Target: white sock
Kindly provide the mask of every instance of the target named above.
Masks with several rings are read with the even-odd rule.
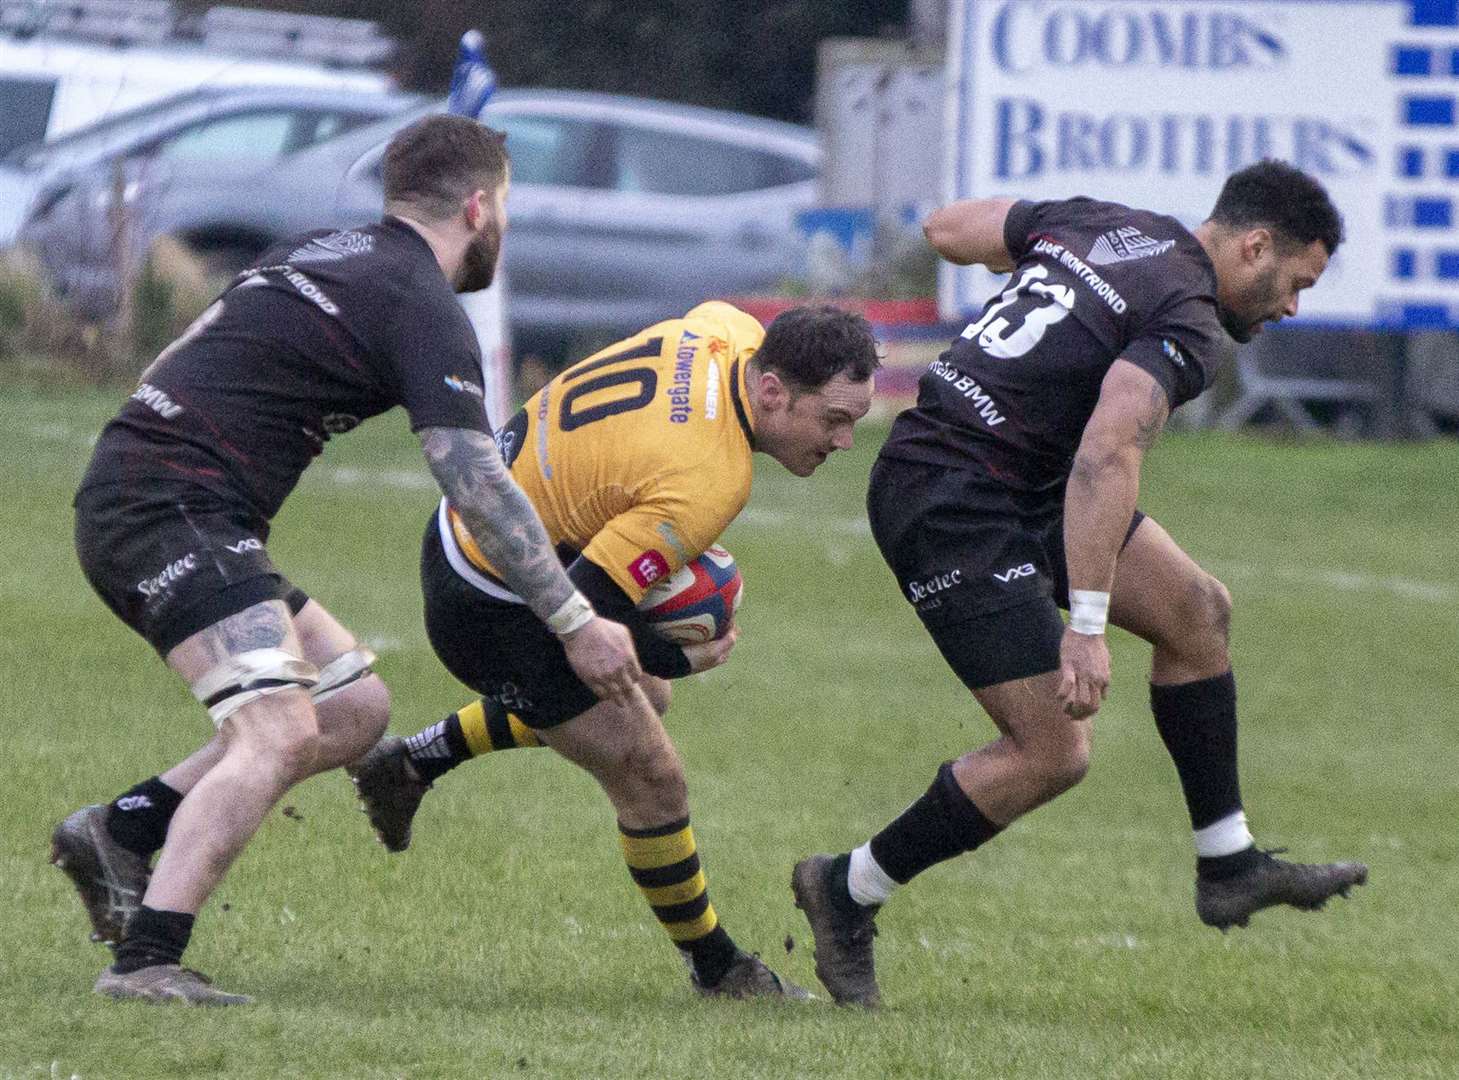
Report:
[[[880,866],[874,858],[868,841],[851,852],[848,876],[848,890],[853,900],[861,906],[879,905],[886,902],[898,885]]]
[[[1248,829],[1246,816],[1243,811],[1239,810],[1203,828],[1193,831],[1197,856],[1205,858],[1217,857],[1234,854],[1254,845],[1254,839]]]

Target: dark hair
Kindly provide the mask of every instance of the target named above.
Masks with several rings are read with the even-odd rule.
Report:
[[[1305,246],[1319,239],[1330,256],[1343,240],[1343,220],[1323,186],[1312,176],[1283,161],[1266,158],[1231,175],[1224,184],[1210,218],[1215,223],[1232,228],[1269,227],[1280,242]]]
[[[814,391],[843,371],[852,382],[866,382],[880,364],[876,339],[869,323],[861,315],[826,304],[795,307],[782,313],[771,324],[754,358],[760,370],[773,371],[796,390]]]
[[[502,134],[474,120],[459,115],[437,114],[413,122],[395,135],[386,148],[383,167],[385,203],[404,202],[418,209],[435,221],[453,216],[475,190],[494,191],[505,178],[508,159]]]

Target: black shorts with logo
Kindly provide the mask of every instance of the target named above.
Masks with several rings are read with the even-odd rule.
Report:
[[[974,689],[1056,670],[1064,623],[1057,610],[1068,606],[1068,580],[1063,537],[1063,493],[1032,496],[1010,489],[977,470],[903,461],[882,457],[872,469],[868,494],[868,515],[872,532],[886,562],[950,666],[968,687]],[[1137,510],[1126,535],[1126,543],[1144,516]]]
[[[440,535],[435,514],[428,521],[422,544],[421,572],[427,635],[439,659],[453,676],[488,700],[496,702],[536,729],[551,728],[588,710],[598,702],[596,694],[574,674],[561,643],[527,606],[491,597],[463,579],[449,564]]]
[[[194,485],[149,479],[144,486],[105,484],[85,488],[75,498],[75,542],[83,573],[108,607],[163,655],[193,634],[255,604],[274,599],[285,600],[294,615],[308,602],[308,595],[293,586],[272,564],[264,546],[269,532],[268,522],[247,507]]]

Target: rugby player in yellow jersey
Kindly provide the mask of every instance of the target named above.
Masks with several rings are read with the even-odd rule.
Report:
[[[710,903],[692,832],[682,763],[660,720],[671,698],[666,681],[724,663],[738,631],[716,642],[681,647],[656,637],[634,608],[650,586],[704,552],[740,512],[750,494],[753,450],[769,454],[797,476],[809,476],[833,451],[851,447],[853,426],[869,409],[878,349],[869,325],[859,316],[827,306],[798,307],[779,316],[768,329],[726,302],[708,302],[589,357],[552,380],[496,435],[503,459],[541,517],[575,584],[597,612],[630,627],[646,676],[626,704],[598,700],[570,669],[559,641],[510,590],[477,547],[447,499],[441,502],[423,541],[422,572],[428,637],[444,665],[483,699],[407,739],[386,737],[350,772],[381,841],[393,852],[409,844],[411,820],[427,788],[445,772],[485,750],[545,744],[596,777],[616,811],[625,861],[656,916],[690,964],[694,988],[705,995],[806,997],[805,993],[734,944]]]

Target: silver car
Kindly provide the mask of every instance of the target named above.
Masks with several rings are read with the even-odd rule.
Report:
[[[94,185],[98,169],[110,173],[113,163],[207,161],[215,165],[247,161],[263,168],[289,155],[423,102],[419,95],[365,93],[316,87],[219,87],[198,89],[111,116],[55,140],[19,147],[0,161],[0,247],[10,243],[32,218],[54,209],[79,183]]]
[[[510,289],[509,315],[515,335],[622,334],[684,311],[705,297],[762,291],[803,272],[804,246],[794,225],[797,212],[816,203],[820,149],[813,130],[727,112],[612,95],[546,90],[499,91],[483,113],[484,121],[506,132],[513,170],[505,258]],[[385,145],[396,129],[443,106],[422,106],[253,169],[195,163],[143,163],[125,182],[136,242],[168,232],[205,251],[230,251],[239,263],[283,235],[314,227],[351,225],[378,217],[382,204],[381,162]],[[86,206],[57,209],[53,230],[30,229],[27,238],[43,247],[65,246],[65,234],[99,236],[106,228],[107,183],[100,177],[94,190],[77,196]],[[72,242],[71,270],[90,260],[96,279],[113,263],[107,243]]]

